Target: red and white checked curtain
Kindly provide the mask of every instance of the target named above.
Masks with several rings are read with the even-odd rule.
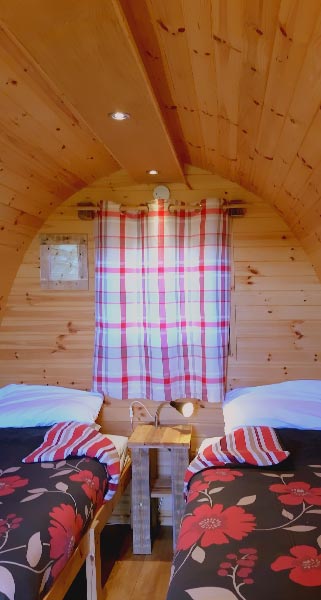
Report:
[[[224,392],[229,330],[230,302],[230,259],[227,214],[220,208],[218,200],[203,200],[199,211],[170,213],[164,200],[160,200],[146,212],[120,212],[118,205],[111,203],[102,206],[97,222],[96,249],[96,321],[93,387],[113,398],[166,400],[192,398],[213,402],[221,400]]]

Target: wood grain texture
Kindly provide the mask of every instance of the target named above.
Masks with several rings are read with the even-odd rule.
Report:
[[[136,447],[132,447],[132,509],[133,531],[133,550],[134,554],[151,554],[151,515],[150,492],[149,457],[149,448]]]
[[[94,329],[93,223],[78,220],[75,203],[108,199],[127,204],[150,200],[155,183],[167,183],[175,201],[213,196],[228,200],[243,199],[246,203],[246,218],[233,221],[234,270],[228,388],[297,378],[320,378],[321,198],[321,77],[320,56],[321,6],[319,0],[241,0],[175,0],[169,4],[159,0],[140,0],[139,11],[131,0],[75,0],[46,3],[36,0],[0,0],[0,67],[3,81],[0,92],[0,266],[0,385],[17,381],[91,388]],[[89,234],[89,291],[53,294],[39,290],[38,232]],[[193,419],[193,452],[203,436],[223,433],[222,408],[204,405]],[[128,403],[124,412],[110,399],[110,426],[114,432],[129,432]],[[116,124],[108,118],[108,113],[119,108],[132,112],[132,120]],[[155,165],[161,172],[151,181],[146,171]],[[167,423],[179,422],[177,415],[168,417]]]
[[[173,548],[175,552],[178,537],[181,520],[183,516],[185,504],[184,498],[182,492],[184,480],[184,476],[190,460],[188,447],[171,448],[171,480],[172,502],[172,514],[173,536]]]
[[[244,198],[246,209],[245,218],[232,220],[233,254],[233,273],[231,343],[228,371],[228,387],[271,382],[291,378],[321,377],[319,342],[321,331],[321,320],[319,316],[321,289],[318,279],[304,250],[279,214],[267,203],[232,182],[198,169],[187,167],[184,174],[192,190],[180,182],[173,186],[172,195],[179,199],[219,195],[238,196]],[[130,204],[140,198],[151,199],[153,186],[136,183],[123,171],[75,194],[47,220],[40,233],[86,233],[88,237],[89,265],[89,291],[65,291],[53,292],[39,289],[39,237],[35,237],[20,267],[11,292],[0,332],[0,383],[22,382],[55,384],[86,389],[91,388],[92,358],[94,338],[94,265],[93,222],[78,220],[76,201],[109,198]],[[190,421],[193,425],[192,452],[203,436],[220,435],[223,431],[222,407],[199,402],[198,409]],[[106,422],[114,433],[130,434],[129,403],[107,399]],[[165,407],[161,413],[161,424],[184,423],[183,418],[173,409]],[[135,407],[135,421],[148,422],[150,418]],[[156,403],[150,402],[146,405],[154,415]]]
[[[164,446],[169,449],[175,449],[181,446],[189,448],[190,444],[191,430],[191,425],[180,425],[172,426],[160,425],[158,428],[153,425],[144,425],[144,424],[136,427],[130,437],[128,444],[129,448],[142,448],[146,447],[153,448],[160,448]]]
[[[117,553],[113,555],[113,568],[106,582],[106,595],[104,600],[120,600],[120,598],[128,600],[144,600],[150,598],[154,600],[164,600],[166,596],[170,574],[171,563],[173,554],[172,547],[172,535],[171,528],[167,527],[162,527],[159,531],[153,547],[153,553],[150,555],[134,555],[132,551],[131,532],[124,528],[113,528],[111,532],[107,530],[106,541],[108,545],[110,537],[114,543],[113,547],[119,547]],[[83,596],[79,600],[86,600]],[[123,543],[118,543],[120,538]],[[124,533],[120,530],[125,529]]]
[[[81,198],[87,198],[90,186],[92,199],[100,200],[107,187],[111,198],[134,202],[141,193],[138,183],[173,183],[178,196],[186,188],[195,191],[188,178],[186,164],[212,172],[209,188],[220,177],[230,178],[230,184],[220,190],[220,197],[240,199],[239,185],[263,198],[275,208],[307,253],[320,281],[321,273],[321,150],[319,141],[321,126],[321,75],[320,60],[321,6],[319,0],[177,0],[168,3],[158,0],[139,0],[139,8],[130,0],[74,0],[45,3],[41,1],[0,0],[0,66],[2,77],[0,97],[0,260],[6,260],[0,283],[1,317],[17,270],[32,239],[47,217],[71,195],[78,190]],[[108,117],[116,109],[131,113],[131,119],[118,123]],[[257,239],[266,235],[268,222],[257,223]],[[128,193],[128,181],[132,176],[138,185]],[[149,168],[157,168],[159,172],[151,181]],[[275,218],[268,224],[274,232],[278,231]],[[115,175],[122,166],[127,175]]]
[[[281,217],[270,205],[231,182],[190,167],[186,170],[186,178],[193,189],[189,191],[181,182],[173,186],[172,194],[180,198],[197,197],[224,195],[224,189],[229,197],[243,197],[246,203],[246,217],[232,221],[233,255],[233,281],[230,355],[228,361],[228,388],[271,383],[288,379],[321,378],[321,357],[319,343],[321,332],[321,285],[304,250]],[[108,198],[131,202],[141,197],[150,198],[152,194],[152,185],[135,184],[129,176],[122,171],[66,201],[46,222],[40,231],[44,233],[87,233],[89,242],[89,291],[41,291],[39,283],[39,237],[35,237],[21,264],[13,285],[0,330],[0,385],[16,382],[47,384],[86,389],[91,388],[93,346],[94,342],[94,265],[93,222],[78,220],[75,200]],[[223,435],[224,425],[221,405],[198,402],[194,416],[187,421],[193,425],[191,448],[193,454],[204,437]],[[100,420],[106,432],[130,436],[129,401],[107,398]],[[170,407],[163,407],[160,416],[162,425],[183,424],[185,419]],[[150,416],[136,405],[134,411],[134,423],[150,423]],[[161,455],[161,477],[168,475],[171,469],[168,457]],[[156,410],[156,403],[147,400],[146,406],[153,415]],[[128,521],[129,507],[128,500],[123,511]]]
[[[155,449],[170,451],[170,490],[166,490],[165,495],[171,490],[172,506],[171,516],[173,528],[173,547],[175,551],[180,523],[184,510],[183,484],[185,472],[188,466],[190,457],[191,425],[162,426],[146,425],[142,424],[137,426],[128,441],[128,447],[132,450],[133,473],[132,491],[133,531],[133,551],[138,554],[151,552],[151,531],[147,529],[151,524],[148,518],[151,512],[150,497],[162,497],[162,491],[163,483],[156,482],[156,486],[152,483],[150,488],[149,481],[150,476],[149,453]],[[143,512],[146,516],[144,521],[142,517]]]

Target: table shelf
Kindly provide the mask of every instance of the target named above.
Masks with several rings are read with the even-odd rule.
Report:
[[[159,498],[165,496],[171,495],[172,491],[171,482],[171,478],[169,477],[163,477],[155,479],[151,483],[151,490],[150,494],[151,498]]]
[[[133,533],[133,554],[151,554],[151,499],[171,495],[172,499],[173,547],[175,551],[180,523],[184,509],[183,485],[185,472],[189,463],[189,455],[191,436],[191,425],[160,426],[148,425],[138,425],[129,439],[128,446],[131,450],[132,456],[132,511]],[[156,450],[166,449],[170,451],[170,477],[159,477],[150,482],[151,476],[150,454]]]

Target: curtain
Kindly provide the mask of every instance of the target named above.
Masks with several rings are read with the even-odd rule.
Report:
[[[221,401],[224,393],[229,329],[230,301],[230,259],[227,214],[221,209],[217,200],[202,200],[200,210],[170,212],[165,201],[161,200],[150,206],[148,212],[129,211],[121,212],[118,205],[111,203],[103,204],[98,215],[96,232],[95,273],[96,294],[95,299],[96,321],[94,359],[93,388],[113,398],[126,399],[140,398],[158,401],[191,398],[212,402]]]

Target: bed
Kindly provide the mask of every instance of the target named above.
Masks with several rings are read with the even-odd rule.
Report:
[[[87,600],[101,600],[103,593],[101,582],[100,549],[100,534],[130,478],[130,462],[127,456],[126,447],[127,437],[101,434],[95,421],[104,399],[98,394],[47,386],[25,386],[11,385],[0,389],[0,600],[62,600],[80,568],[86,562]]]
[[[293,382],[235,390],[227,395],[224,407],[225,435],[221,438],[209,438],[202,443],[185,476],[187,502],[181,524],[173,565],[167,600],[282,600],[287,597],[293,600],[318,600],[321,593],[321,381],[300,380]]]

